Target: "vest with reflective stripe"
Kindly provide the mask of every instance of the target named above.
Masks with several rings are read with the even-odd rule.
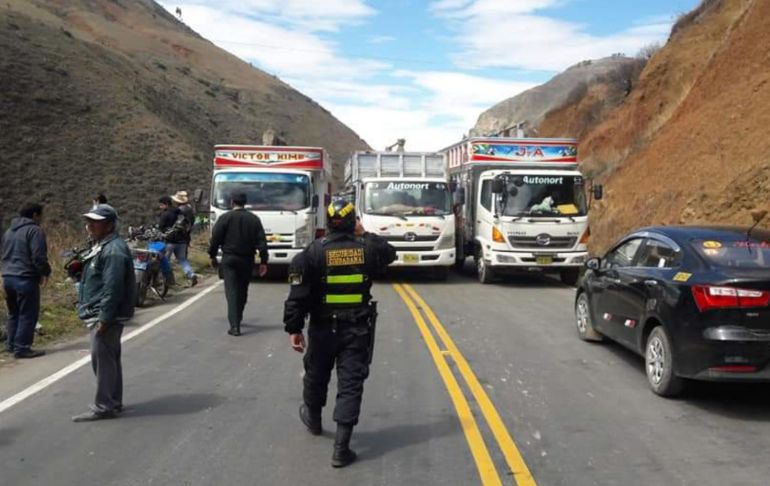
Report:
[[[366,271],[366,248],[362,240],[355,238],[342,238],[325,242],[323,246],[324,253],[323,278],[321,303],[325,314],[331,314],[336,311],[349,310],[365,307],[371,298],[370,291],[371,283]]]

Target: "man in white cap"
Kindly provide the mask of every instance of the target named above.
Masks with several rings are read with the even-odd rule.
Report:
[[[135,283],[132,255],[124,240],[119,237],[116,229],[118,216],[114,208],[106,204],[99,204],[84,215],[89,235],[94,243],[90,252],[85,256],[84,266],[78,298],[78,313],[80,318],[90,329],[92,367],[97,379],[97,389],[95,399],[88,412],[73,417],[74,422],[86,422],[114,418],[123,410],[123,390],[121,356],[121,337],[124,325],[134,315]]]
[[[186,191],[179,191],[170,197],[184,219],[183,228],[178,228],[178,236],[167,240],[167,255],[169,260],[173,254],[181,266],[186,276],[191,282],[192,286],[197,285],[197,278],[187,257],[189,247],[191,240],[191,231],[195,220],[193,207],[189,204],[189,198]]]

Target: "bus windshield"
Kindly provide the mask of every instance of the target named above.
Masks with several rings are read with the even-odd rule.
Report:
[[[307,175],[282,173],[247,173],[230,172],[217,174],[214,179],[213,204],[217,209],[230,209],[230,205],[233,194],[240,193],[246,194],[247,200],[246,208],[257,211],[283,210],[294,211],[309,208],[311,199],[310,180]]]

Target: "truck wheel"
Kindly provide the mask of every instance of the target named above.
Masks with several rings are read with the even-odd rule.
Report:
[[[657,326],[651,333],[648,338],[645,348],[645,367],[649,385],[655,394],[665,397],[672,397],[681,393],[684,385],[684,380],[674,374],[674,357],[670,337],[663,326]]]
[[[605,338],[594,329],[589,304],[589,299],[585,292],[581,292],[576,301],[575,309],[576,327],[577,327],[578,335],[581,340],[600,342]]]
[[[580,268],[571,268],[567,269],[561,270],[560,275],[561,282],[565,284],[565,285],[574,286],[576,285],[580,277]]]
[[[476,261],[477,271],[477,275],[480,283],[485,284],[493,283],[492,282],[494,279],[494,270],[487,264],[482,255],[480,255]]]

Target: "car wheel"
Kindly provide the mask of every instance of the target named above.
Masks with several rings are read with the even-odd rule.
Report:
[[[585,292],[581,292],[577,299],[575,306],[575,312],[576,324],[578,335],[581,340],[588,341],[600,342],[604,340],[604,336],[599,333],[594,329],[589,304],[589,299]]]
[[[648,382],[653,392],[660,396],[671,397],[678,395],[682,391],[684,383],[683,379],[675,375],[674,370],[674,358],[670,337],[663,326],[658,326],[652,331],[647,340],[645,348],[645,366]]]
[[[487,264],[483,257],[483,255],[479,255],[476,261],[477,271],[477,275],[480,283],[485,284],[491,283],[494,279],[494,272],[492,268]]]

